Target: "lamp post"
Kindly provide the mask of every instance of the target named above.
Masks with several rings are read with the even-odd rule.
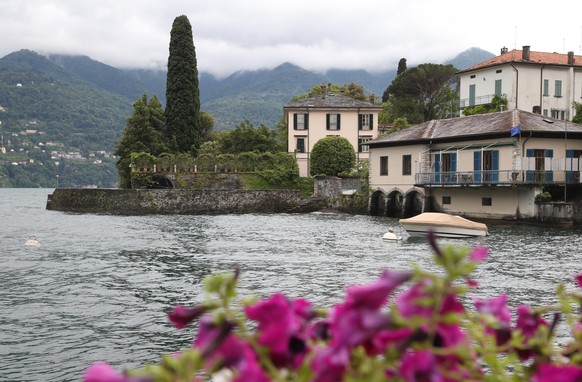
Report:
[[[56,187],[58,190],[59,186],[59,176],[57,173],[56,178]]]

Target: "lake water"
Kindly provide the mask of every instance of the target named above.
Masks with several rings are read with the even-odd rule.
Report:
[[[176,331],[167,321],[166,312],[177,304],[192,304],[201,299],[201,280],[207,274],[241,268],[239,295],[266,295],[279,290],[293,297],[305,297],[317,305],[328,307],[342,298],[345,286],[374,280],[384,268],[409,269],[413,262],[432,270],[430,246],[422,239],[408,239],[397,243],[383,242],[382,237],[389,227],[398,227],[397,219],[339,214],[183,216],[142,216],[132,217],[70,214],[45,210],[46,200],[52,189],[0,189],[0,381],[78,381],[91,361],[106,360],[118,368],[134,368],[158,359],[161,354],[175,351],[190,345],[193,331]],[[475,274],[480,286],[476,295],[485,298],[508,292],[511,306],[521,303],[544,305],[554,302],[554,290],[558,281],[573,287],[572,275],[582,272],[582,233],[579,229],[567,230],[519,225],[490,225],[490,236],[485,238],[442,241],[470,246],[483,245],[490,247],[490,255]],[[29,235],[36,235],[41,247],[24,246]]]

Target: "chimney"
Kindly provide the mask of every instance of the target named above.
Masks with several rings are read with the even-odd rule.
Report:
[[[343,86],[341,87],[340,88],[340,94],[344,95],[345,93],[345,87]]]
[[[574,51],[569,51],[568,54],[568,65],[574,65]]]
[[[523,60],[528,61],[530,60],[530,46],[523,46],[522,57]]]
[[[506,47],[502,47],[501,50],[501,54],[505,54],[508,53],[508,48]]]
[[[374,95],[373,93],[369,95],[369,97],[370,103],[374,104],[375,102],[375,93]]]
[[[325,98],[326,92],[326,85],[324,84],[319,85],[321,86],[321,92],[322,98]]]
[[[331,91],[331,83],[328,83],[327,86],[327,90],[329,94]]]

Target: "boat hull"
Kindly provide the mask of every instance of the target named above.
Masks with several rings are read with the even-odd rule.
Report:
[[[446,227],[431,225],[416,225],[402,224],[402,225],[410,236],[421,237],[425,237],[428,233],[432,231],[437,237],[452,238],[466,238],[484,236],[488,236],[486,231],[470,229],[450,227]]]
[[[474,222],[459,216],[440,213],[428,212],[406,219],[400,219],[400,223],[411,236],[426,236],[429,232],[433,232],[437,237],[458,238],[463,238],[485,236],[489,234],[486,224]]]

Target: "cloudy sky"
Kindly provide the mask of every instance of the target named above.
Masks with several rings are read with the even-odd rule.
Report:
[[[581,3],[571,0],[553,0],[543,7],[539,2],[515,0],[477,2],[448,0],[137,0],[0,0],[0,57],[21,49],[30,49],[42,54],[52,53],[85,55],[102,62],[119,68],[166,68],[171,26],[175,17],[186,14],[192,25],[199,70],[223,77],[236,71],[275,67],[284,62],[290,62],[309,70],[324,71],[330,68],[380,70],[395,69],[400,58],[405,57],[409,66],[427,62],[440,63],[471,47],[478,47],[498,55],[503,45],[511,49],[530,44],[532,51],[561,52],[573,51],[581,55],[582,34]]]

